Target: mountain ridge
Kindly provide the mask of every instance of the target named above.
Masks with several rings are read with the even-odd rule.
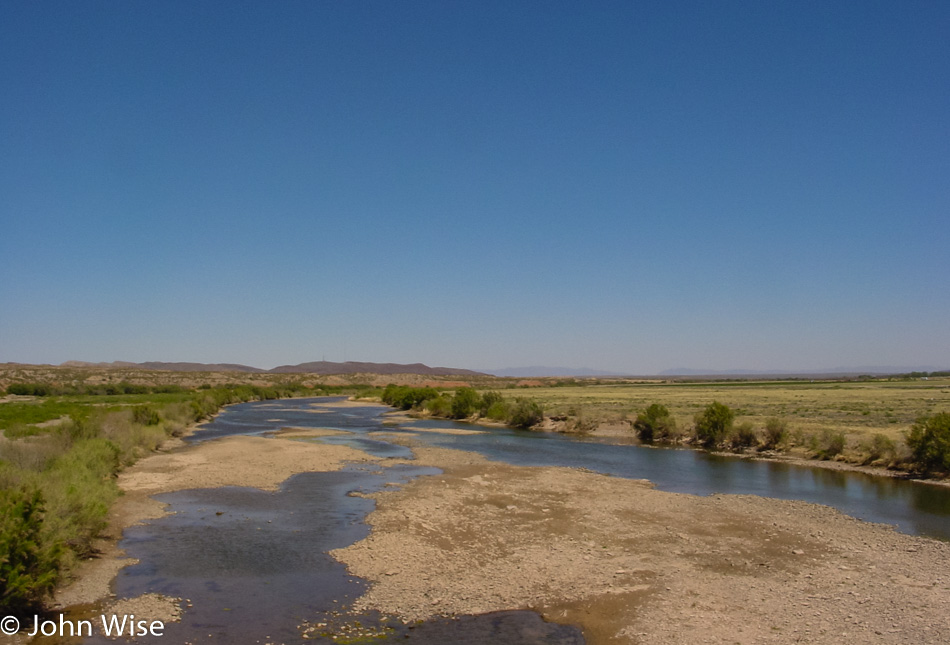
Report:
[[[232,372],[286,374],[300,373],[325,375],[338,374],[372,373],[377,374],[415,374],[431,376],[486,376],[484,373],[460,368],[438,367],[430,367],[421,363],[406,364],[390,363],[357,362],[351,361],[341,363],[326,361],[307,362],[294,365],[282,365],[269,370],[240,364],[222,363],[167,362],[155,361],[136,363],[123,361],[105,362],[66,361],[59,366],[64,367],[85,367],[147,369],[161,371],[204,372]]]

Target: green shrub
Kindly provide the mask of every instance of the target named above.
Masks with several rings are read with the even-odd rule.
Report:
[[[817,457],[824,460],[832,458],[842,453],[846,444],[846,438],[844,432],[840,431],[833,431],[827,428],[823,428],[817,436],[813,436],[811,440],[811,448],[815,452]]]
[[[421,407],[424,402],[430,399],[438,397],[440,394],[438,390],[431,388],[415,388],[390,384],[385,389],[381,397],[382,401],[388,405],[404,410],[408,410],[417,407]]]
[[[650,444],[656,441],[667,441],[676,435],[676,423],[666,406],[659,404],[652,404],[639,414],[633,423],[633,427],[641,442]]]
[[[517,428],[523,429],[527,429],[539,424],[543,421],[543,409],[539,403],[530,399],[519,397],[515,401],[511,411],[511,415],[508,420],[509,424]]]
[[[424,402],[424,409],[434,416],[447,417],[451,415],[452,409],[452,401],[446,396],[442,395],[429,399]]]
[[[15,395],[40,396],[38,397],[48,396],[52,394],[52,390],[50,386],[45,384],[31,383],[16,383],[8,386],[6,390],[8,394]]]
[[[151,405],[141,405],[135,407],[132,409],[133,413],[132,418],[133,422],[142,425],[158,425],[161,421],[161,416]]]
[[[451,413],[452,418],[459,419],[467,419],[477,412],[481,404],[481,398],[475,389],[470,387],[462,387],[456,389],[455,395],[452,400]]]
[[[731,448],[735,451],[740,452],[748,448],[758,446],[758,435],[751,422],[746,421],[735,425],[729,436],[729,443]]]
[[[59,577],[61,546],[45,539],[43,532],[44,504],[40,490],[22,487],[0,490],[0,612],[20,615],[35,610],[52,591]]]
[[[892,439],[881,433],[875,433],[869,442],[867,442],[862,446],[868,455],[864,463],[869,463],[880,460],[892,460],[896,457],[897,449],[896,444]]]
[[[511,407],[509,403],[502,399],[491,404],[484,413],[483,416],[491,420],[502,422],[508,419],[511,414]]]
[[[111,504],[118,495],[118,489],[114,476],[119,468],[120,449],[112,442],[102,438],[84,440],[74,443],[71,449],[53,462],[48,468],[39,484],[43,494],[48,512],[45,522],[49,534],[70,546],[71,551],[81,556],[89,552],[93,538],[106,526],[106,515]]]
[[[918,470],[925,474],[937,472],[944,473],[950,473],[950,412],[941,412],[928,417],[920,417],[914,424],[906,436],[906,442],[911,452],[911,461]]]
[[[704,447],[714,447],[720,444],[728,435],[732,428],[735,414],[728,406],[715,401],[705,408],[703,412],[697,414],[695,418],[695,432],[697,438]]]
[[[56,459],[66,452],[70,446],[70,442],[61,435],[49,434],[39,437],[32,438],[28,440],[8,441],[0,442],[0,462],[4,462],[16,470],[39,473],[45,470]]]
[[[504,403],[504,398],[498,391],[486,391],[481,396],[481,400],[479,414],[484,417],[487,417],[490,409],[495,405],[499,403]]]
[[[783,419],[776,417],[772,417],[766,420],[764,436],[764,441],[762,447],[763,450],[774,450],[782,448],[788,444],[790,437],[787,422]]]

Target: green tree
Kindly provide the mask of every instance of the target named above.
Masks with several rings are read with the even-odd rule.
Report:
[[[941,412],[928,417],[922,417],[917,420],[906,436],[906,442],[911,451],[914,464],[924,473],[941,472],[950,473],[950,412]]]
[[[641,442],[649,444],[658,441],[667,439],[675,435],[676,423],[666,406],[654,403],[639,414],[633,423],[633,427]]]
[[[697,439],[706,447],[714,447],[721,443],[729,434],[732,428],[735,415],[733,411],[727,406],[718,402],[714,401],[695,417],[695,430]]]
[[[465,419],[470,417],[479,410],[481,403],[481,398],[475,389],[470,387],[462,387],[456,389],[455,395],[452,401],[451,416],[457,419]]]

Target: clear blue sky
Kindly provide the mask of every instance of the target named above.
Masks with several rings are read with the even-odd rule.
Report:
[[[863,365],[950,365],[950,3],[942,2],[752,2],[1,2],[0,11],[0,362],[153,360],[245,363],[265,367],[316,359],[415,362],[480,369],[546,364],[648,374],[672,367],[810,369]]]

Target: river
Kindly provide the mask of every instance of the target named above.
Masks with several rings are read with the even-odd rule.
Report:
[[[362,539],[369,532],[364,520],[374,503],[361,495],[439,471],[431,468],[355,464],[337,473],[304,473],[288,479],[277,494],[237,487],[176,492],[161,496],[175,514],[126,530],[121,546],[140,563],[126,568],[116,578],[115,591],[120,598],[153,591],[190,600],[181,624],[169,624],[166,638],[173,642],[336,642],[320,637],[321,630],[339,627],[341,609],[365,588],[365,582],[352,576],[326,552]],[[950,540],[950,488],[854,473],[712,455],[694,450],[658,449],[563,436],[431,420],[394,423],[383,414],[391,409],[373,404],[356,407],[334,398],[256,402],[230,406],[188,439],[196,443],[232,435],[265,435],[285,427],[330,428],[342,433],[308,440],[349,445],[381,458],[392,457],[411,459],[411,450],[380,435],[406,433],[416,442],[479,453],[490,459],[515,465],[580,467],[615,476],[651,480],[659,489],[692,494],[748,494],[823,503],[863,520],[893,524],[900,531]],[[498,614],[432,622],[411,628],[382,616],[360,616],[361,623],[389,639],[422,643],[432,642],[583,643],[578,628],[545,623],[533,612],[505,612]],[[324,623],[331,627],[316,628],[305,641],[301,630]],[[455,434],[439,430],[479,430],[474,434]]]

